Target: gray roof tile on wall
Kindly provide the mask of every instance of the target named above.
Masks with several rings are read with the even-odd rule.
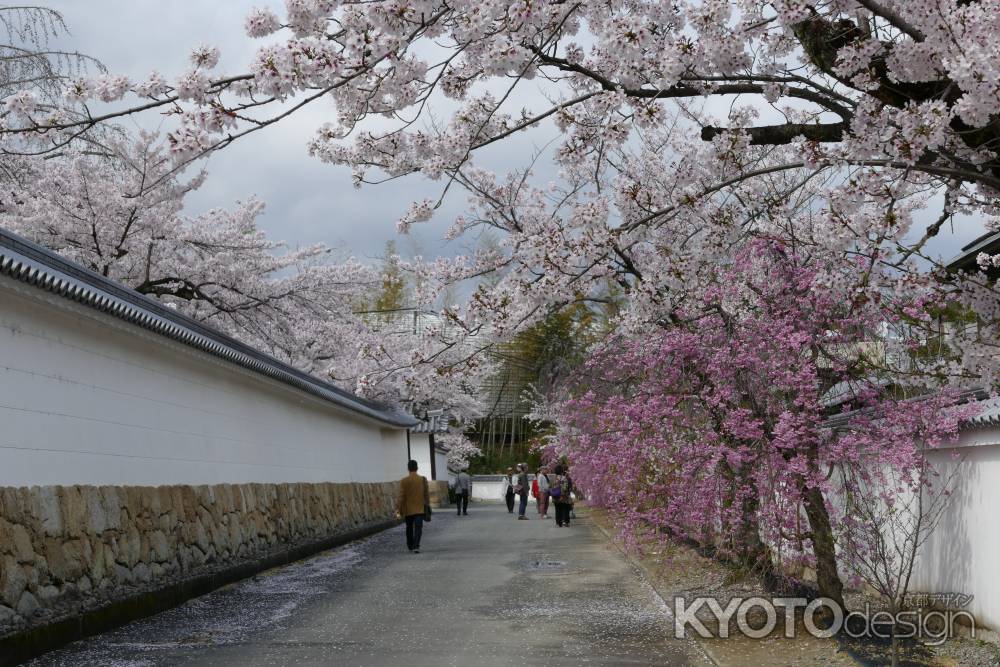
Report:
[[[416,425],[417,420],[405,412],[362,398],[312,376],[173,310],[161,303],[87,269],[11,232],[0,229],[0,274],[81,304],[238,365],[316,396],[349,411],[390,426],[406,428]]]
[[[990,398],[979,401],[980,411],[977,415],[962,423],[971,427],[986,427],[1000,425],[1000,398]]]

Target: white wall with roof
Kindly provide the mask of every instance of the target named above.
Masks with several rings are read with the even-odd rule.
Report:
[[[434,452],[435,460],[436,479],[450,482],[452,478],[447,466],[447,451],[435,446]]]
[[[0,276],[0,486],[77,484],[144,485],[267,482],[382,481],[403,477],[406,460],[406,431],[360,415],[301,390],[9,278]]]
[[[984,402],[984,412],[969,426],[964,428],[954,446],[930,451],[927,456],[942,479],[947,481],[950,492],[943,514],[920,553],[916,564],[911,590],[929,593],[961,593],[975,596],[967,608],[980,623],[1000,632],[1000,404],[994,399]]]
[[[429,434],[414,432],[410,434],[410,457],[418,462],[418,472],[429,480],[436,478],[432,475],[431,454],[431,447]],[[441,479],[438,475],[437,479]]]

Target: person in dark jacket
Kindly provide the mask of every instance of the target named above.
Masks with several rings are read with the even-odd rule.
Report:
[[[522,463],[518,465],[518,472],[515,490],[520,496],[518,515],[518,520],[528,520],[526,512],[530,490],[530,485],[527,464]]]
[[[557,465],[554,469],[554,475],[549,478],[550,484],[549,493],[555,508],[556,526],[561,527],[569,527],[573,505],[572,493],[573,489],[572,479],[562,465]]]
[[[464,467],[458,474],[455,483],[455,493],[458,515],[468,515],[468,505],[471,494],[472,484],[471,477]]]

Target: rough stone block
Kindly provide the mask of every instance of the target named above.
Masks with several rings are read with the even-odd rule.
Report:
[[[93,582],[100,582],[106,575],[107,558],[109,550],[99,538],[91,538],[91,544],[92,556],[90,562],[90,567],[89,575]]]
[[[7,554],[12,554],[14,549],[12,529],[14,525],[7,521],[0,514],[0,555]]]
[[[60,536],[63,531],[63,519],[60,507],[59,492],[59,487],[31,487],[32,511],[40,525],[43,534],[49,536]]]
[[[86,510],[81,487],[77,486],[61,487],[60,502],[63,524],[63,532],[73,537],[82,535],[87,525]]]
[[[24,592],[21,596],[16,608],[18,614],[25,618],[29,618],[33,616],[36,611],[40,609],[40,604],[34,595],[29,592]]]
[[[231,549],[235,549],[242,545],[244,540],[243,530],[237,521],[231,521],[229,525],[228,536],[229,545]]]
[[[65,599],[75,599],[80,597],[80,592],[76,583],[74,582],[66,582],[61,588],[61,596]]]
[[[144,563],[140,563],[135,566],[133,573],[136,580],[142,583],[149,583],[153,577],[149,567]]]
[[[85,506],[87,519],[87,529],[90,534],[95,535],[100,535],[108,528],[108,512],[103,500],[103,495],[97,487],[87,486],[82,488],[83,501]]]
[[[230,546],[228,531],[224,529],[221,525],[211,524],[209,530],[211,537],[211,543],[217,551],[221,551],[228,550]]]
[[[106,529],[111,530],[117,530],[121,528],[122,498],[122,491],[120,487],[100,487],[102,502],[105,512]]]
[[[37,598],[41,605],[46,606],[52,606],[57,601],[61,594],[59,588],[51,585],[39,587],[37,594]]]
[[[45,542],[45,553],[52,578],[62,582],[74,581],[84,574],[89,566],[90,546],[88,540],[72,540],[62,543],[58,540],[53,538],[47,538]]]
[[[8,624],[15,620],[17,615],[15,611],[9,607],[4,605],[0,605],[0,625]]]
[[[30,565],[20,565],[28,581],[27,589],[33,592],[37,591],[41,583],[48,580],[48,577],[42,577],[37,568]]]
[[[175,511],[172,509],[162,514],[159,518],[158,525],[159,530],[165,533],[170,533],[174,531],[178,524],[177,515]]]
[[[131,568],[135,566],[140,560],[142,552],[142,537],[135,525],[128,527],[127,536],[127,543],[122,544],[124,560],[125,564]]]
[[[31,497],[30,490],[25,488],[3,487],[0,491],[0,516],[4,517],[12,523],[18,523],[24,525],[29,525],[35,513],[31,509]]]
[[[193,522],[195,537],[194,544],[204,551],[205,551],[209,548],[211,543],[208,532],[207,532],[203,523],[199,521]]]
[[[12,556],[4,556],[0,561],[0,602],[15,608],[21,596],[22,592],[27,588],[28,580],[23,570]]]
[[[34,561],[35,555],[31,538],[26,528],[18,524],[13,524],[11,531],[11,538],[13,546],[13,554],[18,561],[22,563],[30,563]]]
[[[116,563],[113,569],[114,577],[119,584],[128,584],[132,583],[133,579],[132,571],[128,568]]]
[[[33,569],[40,578],[40,579],[45,580],[50,577],[50,570],[47,558],[36,553],[36,556]]]
[[[150,535],[149,540],[152,560],[156,562],[166,562],[171,556],[170,550],[166,536],[163,532],[157,530]]]

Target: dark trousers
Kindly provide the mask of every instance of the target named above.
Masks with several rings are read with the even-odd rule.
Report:
[[[466,492],[456,494],[456,501],[458,513],[459,514],[467,513],[469,498],[468,492]]]
[[[514,499],[515,495],[513,489],[514,488],[508,488],[505,499],[507,507],[509,513],[513,513],[514,506],[515,502]]]
[[[558,526],[566,525],[570,525],[570,516],[572,505],[565,503],[557,503],[555,503],[555,518]]]
[[[417,514],[415,515],[409,515],[405,517],[407,546],[411,551],[420,548],[420,542],[422,534],[422,529],[424,518],[424,514]]]
[[[520,498],[518,516],[525,516],[528,501],[528,497],[527,492],[520,494]]]

